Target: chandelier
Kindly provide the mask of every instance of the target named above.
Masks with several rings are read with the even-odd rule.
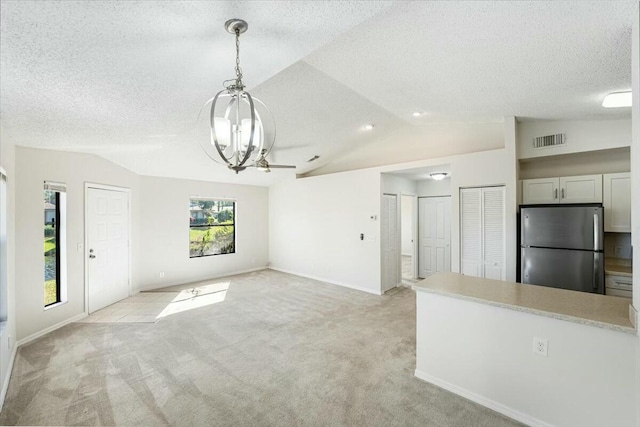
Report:
[[[235,71],[236,75],[234,79],[223,81],[224,89],[216,94],[211,100],[210,121],[211,144],[215,149],[215,156],[211,156],[205,148],[206,154],[215,161],[224,164],[230,169],[237,173],[251,166],[268,173],[272,167],[291,168],[295,166],[275,165],[270,165],[266,158],[272,148],[275,141],[275,124],[272,114],[263,102],[249,94],[245,89],[242,72],[240,65],[240,35],[248,30],[248,25],[246,21],[239,19],[230,19],[225,24],[225,29],[230,33],[235,35],[236,57]]]

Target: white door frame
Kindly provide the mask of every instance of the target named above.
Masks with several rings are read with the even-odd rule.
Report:
[[[400,227],[401,223],[400,212],[400,207],[401,193],[383,192],[381,199],[381,212],[382,212],[380,226],[381,231],[384,221],[387,221],[386,212],[382,211],[382,206],[383,202],[384,196],[393,196],[396,200],[396,222],[395,226],[396,230],[396,274],[395,285],[391,288],[385,290],[385,285],[384,280],[386,271],[384,271],[385,265],[381,261],[381,265],[380,295],[382,295],[387,291],[399,286],[401,283],[401,238]],[[385,249],[383,245],[382,246],[384,240],[381,233],[380,242],[381,254],[380,252],[381,260]]]
[[[89,189],[95,189],[121,192],[127,194],[128,214],[128,219],[129,223],[128,232],[128,292],[130,297],[132,293],[131,279],[132,275],[132,227],[131,188],[108,185],[85,182],[84,197],[84,246],[83,250],[84,262],[84,291],[85,295],[84,302],[84,314],[88,316],[89,302],[89,283],[88,260],[87,243],[88,245],[88,195]]]
[[[418,271],[417,253],[418,221],[418,198],[417,194],[409,193],[399,193],[398,195],[400,200],[398,206],[399,211],[398,216],[400,222],[399,227],[400,233],[400,243],[399,245],[400,249],[398,258],[400,275],[400,283],[402,283],[402,219],[403,215],[402,208],[402,197],[409,197],[412,199],[411,210],[411,238],[413,242],[411,255],[412,259],[412,275],[411,279],[416,279]],[[385,193],[389,195],[394,193]]]

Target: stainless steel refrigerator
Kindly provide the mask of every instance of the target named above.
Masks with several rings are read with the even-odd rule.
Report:
[[[533,284],[579,291],[604,294],[604,263],[603,242],[604,238],[603,209],[601,205],[586,204],[584,205],[563,205],[523,206],[520,211],[521,217],[520,235],[521,243],[521,283]]]

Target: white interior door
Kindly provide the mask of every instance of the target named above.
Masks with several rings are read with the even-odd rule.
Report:
[[[482,250],[484,262],[484,272],[483,277],[499,280],[506,280],[505,251],[505,187],[488,187],[482,189]]]
[[[419,198],[419,267],[420,277],[426,277],[438,271],[451,271],[450,246],[451,197],[428,197],[430,198]]]
[[[482,236],[481,196],[482,188],[466,188],[460,190],[460,272],[465,275],[478,277],[482,277],[482,254],[481,250]]]
[[[91,313],[125,298],[129,296],[129,209],[127,192],[93,188],[87,188],[87,204],[86,233],[87,231],[88,311]]]
[[[384,194],[382,202],[382,293],[397,286],[400,281],[399,273],[400,271],[399,266],[400,262],[399,243],[400,238],[398,228],[398,204],[396,195]]]

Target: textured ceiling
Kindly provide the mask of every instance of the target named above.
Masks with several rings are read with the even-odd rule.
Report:
[[[631,17],[638,6],[637,1],[601,2],[395,2],[339,1],[317,2],[275,1],[233,2],[113,1],[39,2],[3,0],[0,4],[0,109],[3,133],[19,145],[95,153],[141,174],[266,185],[295,176],[292,170],[279,170],[267,175],[253,170],[236,175],[207,158],[198,145],[209,138],[204,118],[197,120],[200,106],[221,88],[222,81],[233,76],[233,39],[221,26],[226,19],[238,16],[248,21],[251,29],[241,39],[241,62],[248,89],[272,108],[278,127],[278,138],[271,162],[297,164],[299,173],[315,174],[502,147],[502,119],[507,114],[529,119],[628,118],[628,109],[606,110],[599,105],[605,93],[630,88]],[[372,132],[361,131],[365,122],[377,125]],[[427,112],[420,118],[411,117],[411,111]],[[322,157],[310,164],[307,159],[317,154]]]

